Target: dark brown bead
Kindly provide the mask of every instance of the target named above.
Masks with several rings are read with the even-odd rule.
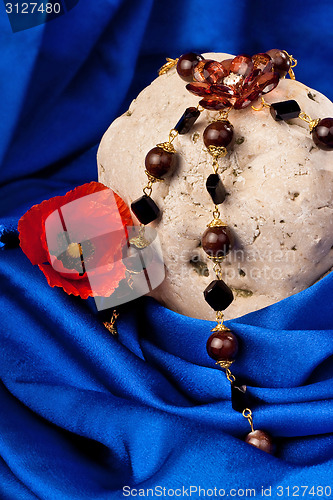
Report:
[[[202,236],[202,247],[207,254],[211,257],[222,257],[226,255],[230,249],[231,243],[230,230],[226,227],[223,226],[219,227],[208,227]]]
[[[175,163],[175,154],[165,151],[159,147],[155,147],[150,150],[146,156],[145,161],[146,170],[153,176],[157,178],[161,178],[165,175],[171,172],[174,167]]]
[[[257,448],[270,454],[274,454],[275,448],[272,437],[266,432],[261,430],[256,430],[254,431],[249,433],[245,438],[245,442]]]
[[[206,188],[211,197],[213,201],[216,205],[223,203],[226,197],[226,191],[219,175],[217,174],[210,174],[206,182]]]
[[[236,411],[242,413],[245,409],[250,408],[252,403],[250,395],[245,384],[240,383],[237,376],[237,380],[231,383],[231,392],[232,408]]]
[[[207,342],[207,351],[209,356],[214,359],[218,361],[233,361],[237,355],[238,351],[238,342],[236,336],[230,331],[222,331],[218,332],[214,332],[209,338]]]
[[[200,115],[200,111],[196,108],[194,107],[191,107],[187,108],[182,116],[175,126],[174,129],[175,130],[181,135],[188,133]]]
[[[312,133],[312,137],[314,141],[318,148],[329,151],[333,149],[333,118],[325,118],[320,120],[317,126],[313,129]]]
[[[217,311],[222,311],[226,309],[233,302],[234,298],[232,290],[228,286],[223,280],[219,279],[217,280],[213,280],[206,288],[203,293],[205,300],[211,308]]]
[[[285,121],[296,118],[298,117],[301,110],[298,104],[295,100],[289,100],[287,101],[275,102],[270,105],[270,112],[275,121],[280,121],[284,120]]]
[[[219,120],[208,125],[204,131],[203,136],[204,143],[206,147],[213,146],[222,147],[226,147],[232,142],[233,136],[233,126],[229,121],[225,120]]]
[[[199,61],[203,60],[203,57],[199,54],[194,53],[190,52],[192,53],[188,53],[181,56],[180,57],[177,63],[177,71],[179,75],[183,80],[188,81],[192,81],[193,79],[193,69]]]
[[[144,195],[139,198],[131,203],[131,208],[134,214],[141,223],[145,225],[148,224],[159,217],[160,211],[158,207],[151,197]]]
[[[273,62],[275,71],[278,72],[281,78],[285,76],[289,70],[291,65],[290,59],[285,51],[284,51],[277,49],[272,49],[268,51],[267,52],[267,53],[271,58]]]

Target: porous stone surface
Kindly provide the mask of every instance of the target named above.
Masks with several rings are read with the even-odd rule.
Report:
[[[220,207],[222,219],[227,222],[235,237],[235,246],[222,265],[225,280],[234,291],[235,301],[226,311],[225,318],[233,318],[269,305],[310,286],[333,267],[333,152],[320,151],[313,143],[306,123],[297,118],[287,122],[274,122],[268,108],[256,112],[250,107],[244,110],[230,112],[229,119],[234,126],[236,141],[233,149],[226,157],[219,160],[219,170],[228,194],[225,202]],[[217,117],[218,113],[204,110],[188,135],[179,136],[173,141],[179,157],[178,167],[173,176],[153,185],[152,197],[161,209],[162,217],[151,225],[157,229],[161,243],[166,270],[166,280],[150,294],[167,307],[184,315],[213,320],[215,314],[203,299],[203,291],[215,277],[209,260],[200,245],[201,236],[212,217],[213,204],[205,186],[205,180],[212,171],[212,158],[206,150],[202,138],[205,127]],[[131,104],[129,110],[112,123],[102,139],[98,153],[99,180],[117,192],[128,205],[142,194],[142,188],[147,182],[144,165],[145,154],[156,144],[167,140],[170,129],[176,124],[186,107],[197,105],[199,98],[189,93],[174,68],[152,82]],[[288,78],[284,80],[265,98],[268,103],[291,99],[296,99],[302,110],[313,118],[333,117],[333,104],[322,94]],[[206,54],[218,61],[232,57],[228,54]]]

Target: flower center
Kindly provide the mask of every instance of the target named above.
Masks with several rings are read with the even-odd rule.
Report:
[[[67,252],[68,255],[73,258],[80,258],[80,257],[82,250],[81,245],[73,242],[68,245]]]
[[[223,79],[223,81],[224,85],[229,86],[235,86],[243,80],[243,77],[240,75],[233,73],[231,73]]]

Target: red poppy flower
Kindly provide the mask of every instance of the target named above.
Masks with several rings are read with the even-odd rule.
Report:
[[[19,222],[18,226],[21,248],[32,263],[39,266],[51,287],[58,286],[63,288],[66,293],[75,295],[85,299],[91,296],[100,296],[107,297],[111,295],[125,276],[125,267],[122,261],[122,249],[127,237],[126,226],[133,225],[129,209],[122,199],[110,189],[98,182],[92,182],[76,188],[65,195],[52,198],[34,206],[23,215]]]
[[[264,52],[253,56],[242,55],[220,62],[204,59],[196,65],[193,72],[194,82],[186,85],[186,87],[190,92],[203,98],[199,104],[204,108],[210,110],[221,110],[227,108],[244,109],[260,96],[273,90],[277,85],[279,81],[279,75],[274,69],[274,65],[270,56]]]

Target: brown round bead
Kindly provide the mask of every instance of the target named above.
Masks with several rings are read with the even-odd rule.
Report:
[[[223,147],[227,147],[232,141],[233,137],[233,126],[229,121],[225,120],[219,120],[208,125],[204,131],[203,136],[204,143],[208,149],[209,146]]]
[[[153,176],[157,178],[161,178],[165,175],[171,172],[175,164],[175,154],[165,151],[159,147],[155,147],[150,150],[146,156],[145,161],[146,170]]]
[[[274,454],[275,448],[272,437],[266,432],[261,430],[253,430],[255,431],[249,433],[245,438],[245,442],[257,448],[270,454]]]
[[[220,227],[208,227],[204,233],[203,233],[201,242],[203,250],[211,257],[223,257],[229,252],[231,244],[231,238],[229,228],[222,226]]]
[[[199,61],[203,60],[203,58],[200,54],[192,53],[192,52],[183,55],[179,57],[179,59],[177,63],[177,71],[180,77],[184,80],[189,82],[193,80],[193,69]]]
[[[325,118],[320,120],[317,126],[313,129],[312,133],[312,137],[314,141],[318,148],[329,151],[329,150],[333,150],[333,118]]]
[[[286,75],[290,68],[291,64],[290,60],[285,51],[284,51],[277,49],[272,49],[268,51],[267,52],[267,53],[271,58],[273,62],[274,66],[274,70],[279,73],[280,77],[284,77]]]
[[[208,339],[206,348],[209,356],[215,360],[220,361],[233,361],[237,355],[238,351],[238,342],[236,336],[230,331],[220,331],[212,334]]]

